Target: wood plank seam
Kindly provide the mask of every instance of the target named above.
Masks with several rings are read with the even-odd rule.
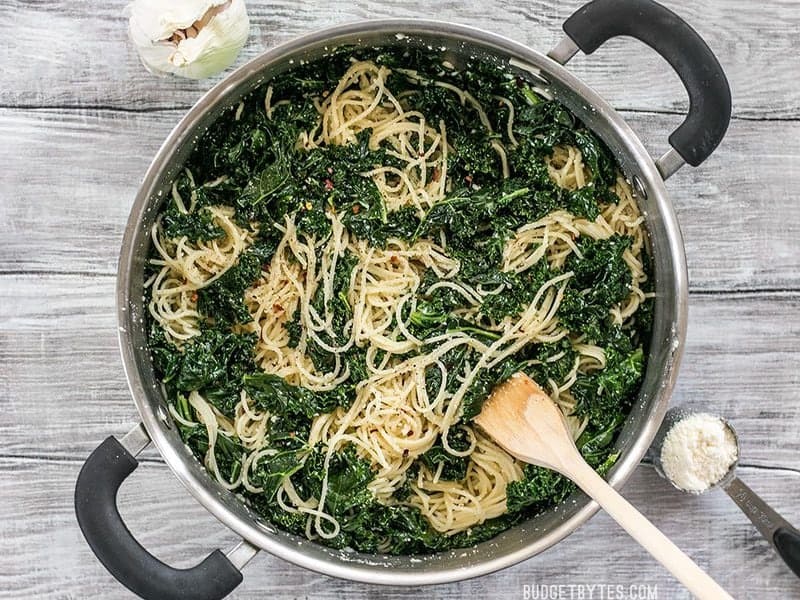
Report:
[[[132,108],[112,105],[72,104],[58,104],[46,105],[19,103],[12,104],[0,104],[0,110],[17,111],[63,111],[67,112],[88,111],[134,114],[145,114],[179,112],[186,112],[192,108],[193,104],[179,105],[150,106],[138,108]],[[630,115],[645,116],[649,115],[672,116],[686,116],[686,110],[649,109],[626,108],[617,108],[617,112],[623,115]],[[731,121],[756,122],[800,122],[800,116],[760,116],[738,115],[734,112],[731,116]],[[198,100],[203,94],[198,94]]]

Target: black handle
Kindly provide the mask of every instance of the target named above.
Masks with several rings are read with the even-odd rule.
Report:
[[[708,158],[724,137],[731,117],[731,98],[729,84],[717,59],[698,33],[676,14],[652,0],[593,0],[578,10],[564,22],[563,30],[584,53],[590,54],[611,38],[619,36],[629,36],[638,39],[658,52],[675,70],[688,92],[690,105],[686,120],[669,136],[669,143],[688,164],[696,166]]]
[[[793,529],[782,527],[775,532],[773,538],[773,542],[776,549],[785,562],[796,575],[800,578],[800,533]]]
[[[116,499],[120,484],[138,467],[138,461],[113,437],[108,437],[87,459],[78,476],[75,493],[75,506],[78,523],[92,551],[113,576],[130,590],[146,600],[216,600],[226,597],[242,580],[242,574],[220,550],[215,550],[200,563],[190,569],[175,569],[158,560],[136,541],[124,523],[117,508]]]

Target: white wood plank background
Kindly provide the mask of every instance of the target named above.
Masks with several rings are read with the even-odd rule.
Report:
[[[91,555],[75,524],[72,502],[74,480],[83,459],[107,434],[124,434],[136,421],[117,353],[113,287],[119,243],[136,186],[159,144],[187,107],[214,83],[155,78],[144,71],[126,40],[123,0],[100,3],[0,0],[0,589],[0,599],[130,598]],[[699,170],[684,169],[668,183],[685,235],[692,290],[687,350],[673,402],[694,404],[730,417],[742,440],[742,477],[790,520],[800,525],[800,202],[800,41],[800,4],[794,0],[675,0],[665,2],[696,27],[717,53],[731,81],[735,113],[727,140]],[[476,580],[424,589],[380,588],[329,579],[262,554],[249,564],[235,598],[522,598],[524,584],[644,584],[658,587],[658,598],[688,598],[687,593],[601,514],[557,547],[514,568]],[[672,490],[643,465],[625,486],[625,495],[738,598],[800,598],[800,584],[723,493],[688,498]],[[239,63],[299,33],[343,21],[373,17],[426,16],[486,27],[546,51],[561,37],[560,24],[580,2],[485,0],[292,1],[250,2],[253,33]],[[133,532],[157,555],[181,567],[191,564],[213,547],[229,547],[235,539],[181,488],[156,453],[147,451],[141,467],[122,489],[121,506]],[[660,58],[632,41],[614,41],[591,57],[577,57],[569,66],[621,109],[655,153],[664,150],[666,137],[686,108],[686,94]]]

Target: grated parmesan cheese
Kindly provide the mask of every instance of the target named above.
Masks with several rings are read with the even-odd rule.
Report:
[[[676,423],[669,431],[664,440],[661,452],[661,462],[664,473],[671,482],[682,490],[693,492],[702,492],[719,482],[727,473],[738,457],[738,448],[734,434],[721,418],[708,414],[700,413],[691,415]]]

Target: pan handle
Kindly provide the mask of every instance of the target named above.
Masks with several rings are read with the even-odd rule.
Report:
[[[652,48],[672,66],[687,90],[690,104],[688,113],[683,123],[668,137],[672,149],[657,162],[664,179],[678,170],[684,162],[697,167],[714,151],[725,135],[731,117],[731,96],[728,81],[716,57],[698,33],[676,14],[653,0],[593,0],[578,10],[564,22],[563,28],[568,37],[552,50],[549,56],[564,65],[579,49],[590,55],[609,39],[620,36],[629,36],[639,40]]]
[[[218,600],[229,594],[243,579],[241,572],[219,549],[215,550],[196,566],[186,569],[177,569],[167,565],[149,553],[132,535],[119,514],[116,502],[118,489],[123,482],[138,466],[138,462],[132,453],[114,437],[108,437],[89,456],[80,471],[75,490],[75,508],[79,526],[93,552],[110,573],[121,583],[133,592],[146,600]],[[129,441],[133,436],[138,445],[136,452],[141,451],[149,441],[141,424],[122,440]]]

